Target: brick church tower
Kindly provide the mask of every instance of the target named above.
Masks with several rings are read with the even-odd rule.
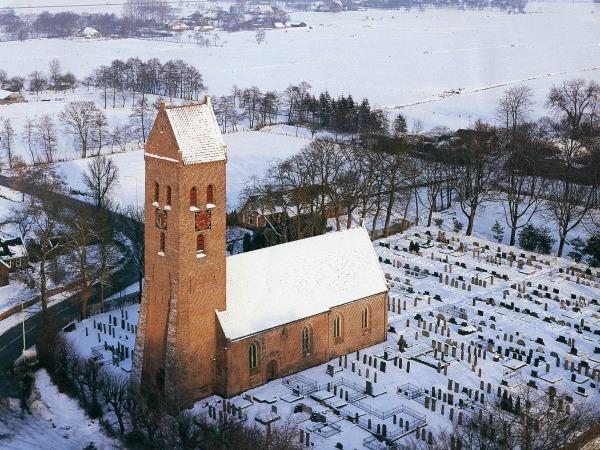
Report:
[[[161,106],[149,136],[145,150],[145,279],[132,370],[132,383],[142,392],[160,391],[174,408],[189,407],[195,400],[212,394],[215,390],[217,347],[217,311],[224,311],[226,306],[226,184],[226,149],[208,96],[203,103],[184,106]]]

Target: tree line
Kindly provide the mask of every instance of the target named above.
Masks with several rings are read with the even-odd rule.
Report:
[[[23,40],[37,38],[65,38],[74,36],[81,29],[85,27],[91,27],[97,30],[101,35],[120,38],[134,36],[142,28],[156,28],[162,26],[171,13],[170,5],[159,1],[162,11],[154,10],[149,6],[142,5],[142,1],[130,1],[126,7],[125,14],[121,16],[111,13],[104,13],[78,14],[72,11],[53,13],[46,11],[39,13],[31,20],[26,20],[21,16],[16,14],[14,10],[4,8],[0,13],[0,29],[9,40]]]
[[[272,91],[262,92],[258,87],[242,88],[233,85],[230,95],[214,98],[215,110],[223,131],[235,131],[240,123],[247,123],[250,128],[260,127],[283,122],[288,124],[309,127],[313,133],[320,129],[330,130],[337,133],[352,134],[386,133],[389,127],[387,116],[383,110],[371,107],[369,100],[365,98],[360,102],[356,102],[351,95],[342,95],[333,99],[327,91],[316,96],[310,92],[311,86],[306,81],[295,85],[291,85],[282,92]]]
[[[114,370],[96,359],[83,357],[68,338],[68,334],[61,330],[55,320],[46,323],[37,339],[37,353],[40,366],[46,369],[59,390],[74,398],[92,419],[97,419],[109,435],[121,440],[125,445],[140,448],[168,448],[220,450],[235,448],[242,450],[300,450],[297,428],[289,422],[275,427],[267,434],[256,425],[231,421],[214,424],[202,413],[185,410],[174,415],[170,413],[160,392],[137,392],[131,389],[129,376],[119,370]],[[30,390],[33,377],[31,370],[25,364],[16,368],[20,380],[26,380]],[[29,393],[24,388],[23,398]],[[24,408],[27,409],[27,402],[23,401]],[[92,443],[88,448],[95,448]]]
[[[599,233],[600,132],[598,109],[600,105],[600,86],[597,82],[575,79],[554,87],[548,93],[546,105],[550,116],[534,121],[529,118],[532,104],[531,90],[520,86],[509,89],[497,103],[497,124],[489,124],[479,121],[470,129],[440,138],[433,148],[426,146],[426,136],[407,134],[404,117],[394,120],[396,131],[391,135],[372,135],[342,142],[318,139],[299,154],[272,165],[262,178],[251,178],[241,200],[242,204],[250,201],[263,211],[281,210],[290,217],[282,224],[293,229],[284,233],[272,226],[276,237],[269,240],[275,243],[284,238],[298,238],[324,232],[327,217],[333,218],[336,228],[361,222],[369,220],[374,238],[379,227],[384,236],[389,234],[392,219],[405,223],[411,202],[415,216],[415,224],[419,224],[420,209],[425,211],[427,225],[431,226],[434,212],[449,208],[454,202],[466,223],[465,234],[472,235],[478,215],[487,206],[500,205],[510,234],[509,245],[515,245],[520,231],[538,217],[552,225],[558,241],[557,255],[562,257],[570,232],[585,225],[593,238]]]
[[[163,64],[158,59],[154,58],[144,61],[138,58],[130,58],[126,60],[115,60],[108,66],[101,66],[83,80],[83,85],[96,87],[103,92],[104,104],[105,109],[109,100],[115,108],[119,101],[124,106],[127,99],[131,97],[132,103],[135,103],[137,97],[150,94],[171,99],[176,98],[190,101],[199,99],[200,95],[206,90],[202,75],[195,67],[181,60],[170,60]]]

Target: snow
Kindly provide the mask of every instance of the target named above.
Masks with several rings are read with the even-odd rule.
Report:
[[[231,256],[227,258],[227,309],[217,314],[226,337],[233,340],[327,311],[332,308],[387,291],[386,283],[372,248],[368,233],[362,228],[355,228]]]
[[[173,130],[184,165],[219,161],[226,159],[226,148],[209,98],[206,98],[205,103],[183,106],[166,107],[165,111]]]
[[[51,59],[59,55],[64,67],[81,76],[87,76],[100,64],[108,64],[115,58],[139,57],[145,59],[156,57],[163,62],[172,58],[180,58],[199,67],[211,95],[229,94],[231,86],[284,90],[290,83],[309,82],[316,92],[327,90],[333,95],[352,94],[355,98],[368,97],[375,106],[397,108],[413,120],[420,119],[426,126],[445,125],[452,127],[469,125],[476,117],[493,118],[496,100],[508,86],[527,83],[535,93],[535,114],[542,113],[547,89],[554,83],[576,77],[597,78],[600,49],[597,30],[600,26],[599,5],[590,3],[529,2],[528,14],[510,15],[497,10],[463,11],[442,8],[428,9],[422,12],[398,10],[370,10],[338,13],[294,12],[291,19],[306,22],[310,27],[284,30],[267,30],[265,43],[257,46],[254,31],[221,34],[223,47],[200,47],[192,42],[173,42],[132,39],[112,40],[43,39],[0,43],[0,58],[7,73],[24,75],[34,70],[45,69]]]
[[[106,450],[123,448],[119,443],[103,434],[98,420],[92,420],[87,417],[75,400],[58,391],[57,387],[53,384],[45,370],[40,370],[35,375],[35,381],[34,394],[36,398],[31,406],[32,414],[21,417],[18,402],[11,402],[8,410],[0,412],[0,432],[2,436],[1,447],[6,450],[36,450],[42,448],[48,448],[80,450],[93,442],[98,450]]]
[[[252,176],[262,176],[271,161],[288,157],[297,153],[309,143],[305,139],[256,131],[247,131],[225,134],[223,138],[227,146],[227,201],[229,210],[237,207],[240,195],[248,179]],[[138,204],[142,206],[144,199],[144,168],[143,151],[132,151],[108,156],[119,166],[119,185],[114,196],[117,203],[122,206]],[[82,178],[83,173],[87,170],[88,160],[79,159],[56,164],[58,168],[64,176],[64,180],[72,189],[83,192],[85,188]]]
[[[194,411],[217,422],[219,415],[252,425],[279,418],[271,425],[275,427],[289,420],[306,433],[316,449],[331,449],[339,442],[346,448],[360,449],[373,440],[378,426],[386,425],[388,437],[410,448],[417,427],[436,433],[450,429],[460,415],[477,414],[483,403],[496,402],[498,388],[509,390],[513,395],[526,383],[532,381],[540,388],[556,387],[559,395],[568,394],[577,400],[600,403],[600,386],[591,371],[600,369],[600,357],[593,352],[600,342],[600,316],[597,311],[600,298],[600,272],[595,268],[586,276],[568,260],[526,252],[476,236],[470,237],[448,231],[438,236],[438,228],[413,227],[407,231],[367,245],[357,260],[375,251],[389,284],[388,321],[391,328],[385,342],[252,389],[230,399],[213,396],[195,403]],[[91,355],[91,348],[99,345],[91,321],[108,323],[108,314],[118,317],[115,337],[102,332],[101,339],[109,345],[133,348],[134,337],[121,327],[120,318],[127,310],[129,327],[135,324],[139,305],[135,304],[79,322],[75,331],[67,334],[85,355]],[[254,316],[255,302],[272,294],[257,291],[238,320],[243,324]],[[248,286],[277,282],[268,277],[278,267],[272,265],[258,273]],[[130,358],[118,361],[118,367],[110,357],[106,362],[112,370],[123,371],[130,367]],[[420,243],[421,254],[410,254],[407,249],[411,241]],[[311,421],[311,413],[323,414],[325,423]],[[345,276],[342,258],[335,262],[335,269]],[[258,251],[227,259],[241,262]],[[401,335],[406,342],[405,351],[399,351],[397,343]],[[373,385],[373,396],[365,393],[367,380]],[[574,339],[577,355],[571,353],[570,339]],[[584,367],[577,369],[582,361],[590,365],[587,375]],[[298,286],[296,282],[285,296],[293,295]],[[289,250],[292,243],[271,248]],[[433,397],[438,401],[434,410],[432,406]],[[344,233],[331,233],[334,239]],[[311,245],[308,238],[301,245]],[[461,336],[459,329],[470,333]],[[91,332],[85,337],[86,326]]]

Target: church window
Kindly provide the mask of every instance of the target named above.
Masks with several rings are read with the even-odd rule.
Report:
[[[310,353],[311,351],[312,342],[311,330],[309,326],[304,326],[303,330],[302,331],[301,340],[302,352],[305,353]]]
[[[198,205],[198,196],[197,189],[196,187],[192,187],[190,191],[190,207],[197,207]]]
[[[160,234],[160,245],[159,243],[160,252],[164,254],[165,250],[165,234],[166,233],[162,232]]]
[[[254,341],[249,347],[248,355],[249,361],[249,369],[254,369],[258,367],[258,346]]]
[[[199,234],[198,236],[197,234],[196,249],[197,253],[201,253],[204,252],[205,248],[205,238],[203,234]]]
[[[209,185],[208,185],[206,193],[207,204],[214,204],[214,189],[212,184],[211,184]]]
[[[171,188],[168,184],[166,194],[166,205],[170,206],[171,205],[172,197],[172,193]]]
[[[153,202],[158,203],[159,203],[160,191],[159,183],[157,182],[154,183]]]
[[[342,320],[340,315],[337,315],[334,320],[333,327],[333,334],[334,338],[339,338],[341,335]]]
[[[365,329],[369,328],[370,324],[370,315],[369,308],[367,307],[365,307],[362,312],[362,328]]]

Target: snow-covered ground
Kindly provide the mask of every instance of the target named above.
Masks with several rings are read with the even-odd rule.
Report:
[[[232,209],[238,206],[239,196],[247,180],[252,176],[261,176],[268,166],[269,162],[278,159],[284,159],[298,152],[310,142],[305,138],[258,131],[247,131],[243,132],[231,133],[223,135],[227,148],[227,198],[228,208]],[[144,167],[143,150],[110,155],[119,168],[120,173],[118,190],[115,194],[115,200],[122,205],[143,204],[144,198]],[[68,185],[73,189],[84,190],[82,178],[82,174],[87,168],[89,161],[80,159],[57,164],[63,174]]]
[[[329,449],[340,443],[346,448],[359,448],[376,440],[377,430],[400,443],[409,444],[417,428],[433,435],[479,411],[484,403],[497,401],[498,388],[514,395],[528,382],[534,382],[538,388],[555,387],[559,394],[568,394],[578,401],[600,402],[600,358],[594,349],[600,345],[600,317],[597,312],[600,299],[600,274],[596,269],[591,276],[573,272],[569,260],[537,255],[488,241],[480,237],[468,237],[450,232],[440,235],[437,228],[413,227],[406,232],[373,243],[390,287],[388,308],[390,331],[385,342],[248,391],[227,401],[213,397],[195,403],[195,411],[217,419],[226,414],[230,420],[243,420],[253,424],[273,420],[276,425],[290,419],[318,449]],[[75,330],[66,334],[86,357],[100,353],[113,370],[128,372],[134,341],[134,328],[139,308],[136,304],[98,315],[77,324]],[[407,249],[411,241],[420,243],[420,255],[410,254]],[[397,344],[402,335],[407,347],[401,352]],[[366,394],[367,381],[373,385],[373,395]]]
[[[80,77],[88,75],[99,65],[108,64],[115,58],[139,57],[145,59],[156,57],[162,61],[179,58],[198,66],[212,95],[228,94],[232,85],[282,90],[292,83],[308,81],[316,92],[327,90],[333,95],[351,93],[355,98],[368,97],[377,106],[402,109],[410,119],[421,119],[426,126],[443,125],[454,127],[467,125],[479,117],[493,117],[495,101],[508,86],[517,83],[528,84],[535,92],[536,113],[541,114],[547,89],[554,83],[577,77],[598,79],[600,52],[600,5],[591,3],[529,2],[526,15],[509,15],[498,10],[466,11],[439,8],[422,11],[378,10],[332,13],[294,12],[291,19],[304,21],[310,26],[303,29],[267,30],[265,43],[257,45],[254,32],[221,33],[222,47],[199,47],[195,44],[131,39],[116,40],[45,39],[0,43],[0,59],[3,69],[12,74],[27,74],[34,70],[47,70],[50,59],[59,57],[65,70],[70,70]]]
[[[45,370],[40,370],[35,375],[34,395],[36,399],[31,406],[31,415],[26,413],[23,417],[17,400],[10,400],[8,404],[0,406],[0,447],[5,450],[37,450],[43,448],[81,450],[93,442],[98,450],[118,449],[123,447],[119,442],[112,439],[103,434],[98,420],[89,419],[75,400],[58,391],[57,387],[53,384]]]

